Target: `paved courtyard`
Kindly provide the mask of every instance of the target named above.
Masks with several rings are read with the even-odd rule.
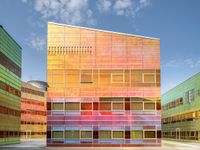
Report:
[[[45,140],[38,139],[40,140],[33,140],[21,141],[21,143],[19,144],[12,145],[8,145],[0,147],[0,150],[65,150],[63,149],[70,150],[107,150],[105,149],[112,150],[200,150],[200,143],[194,143],[180,142],[163,140],[162,142],[163,146],[161,147],[148,147],[144,148],[136,147],[107,147],[109,148],[103,147],[95,147],[91,148],[85,147],[84,148],[80,147],[47,147],[45,146],[46,144]]]

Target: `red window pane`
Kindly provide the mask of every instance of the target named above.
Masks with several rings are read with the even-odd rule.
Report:
[[[99,103],[95,102],[93,104],[93,110],[98,110],[98,104]]]
[[[101,102],[100,105],[100,110],[111,110],[111,103],[109,102]]]
[[[81,103],[81,110],[92,110],[92,103]]]
[[[130,102],[125,102],[125,110],[130,110]]]
[[[161,110],[161,106],[160,101],[157,101],[156,107],[157,105],[157,110]]]

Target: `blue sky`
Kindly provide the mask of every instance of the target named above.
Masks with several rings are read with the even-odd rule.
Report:
[[[46,45],[47,21],[52,21],[56,22],[108,30],[155,37],[161,39],[161,67],[162,93],[163,93],[194,74],[200,71],[200,0],[0,0],[0,22],[15,40],[20,44],[23,49],[22,72],[22,79],[25,81],[36,79],[46,81]]]

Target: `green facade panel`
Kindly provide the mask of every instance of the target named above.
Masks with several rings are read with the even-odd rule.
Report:
[[[0,32],[0,44],[1,52],[5,54],[8,58],[15,62],[20,68],[21,66],[21,48],[8,33],[1,27]]]
[[[12,144],[19,143],[20,141],[19,135],[20,131],[20,115],[21,85],[21,48],[12,37],[8,34],[4,28],[0,25],[0,145],[8,144]]]
[[[179,140],[195,140],[200,141],[200,73],[198,73],[193,76],[170,90],[164,94],[162,96],[162,129],[163,137],[166,138],[173,138]]]

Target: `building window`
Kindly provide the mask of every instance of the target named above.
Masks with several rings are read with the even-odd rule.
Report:
[[[161,138],[161,131],[158,130],[157,133],[157,138]]]
[[[93,83],[93,74],[92,70],[83,70],[82,69],[81,74],[80,81],[81,79],[80,83],[87,83],[85,84],[89,83]]]
[[[131,136],[130,134],[132,133],[128,130],[126,130],[125,133],[125,139],[130,139],[130,135]]]
[[[143,78],[143,83],[155,83],[156,81],[156,75],[152,73],[143,73],[143,77],[142,80]]]
[[[194,89],[192,89],[187,92],[189,92],[188,95],[188,101],[189,103],[193,101],[194,101],[195,95]]]
[[[155,102],[144,102],[144,110],[155,110],[156,109],[155,104]]]
[[[99,139],[99,132],[97,131],[93,131],[93,139]]]
[[[81,103],[81,110],[92,110],[92,103]]]
[[[111,73],[111,83],[124,83],[124,73]]]
[[[62,103],[53,103],[53,107],[52,110],[64,110],[64,104]]]
[[[81,138],[84,139],[92,139],[93,138],[93,134],[92,131],[81,131]]]
[[[141,130],[135,130],[131,131],[131,139],[143,139],[143,131]]]
[[[99,134],[100,139],[111,139],[111,131],[100,131]]]
[[[200,96],[200,90],[197,90],[197,96]]]
[[[79,139],[80,137],[80,132],[77,130],[66,130],[65,133],[65,138],[68,139]]]
[[[93,110],[99,110],[98,105],[99,107],[99,103],[97,102],[93,102]]]
[[[123,111],[124,109],[124,103],[122,102],[113,102],[112,105],[112,110],[115,111]]]
[[[52,134],[52,138],[63,138],[63,131],[53,131]]]
[[[100,110],[111,110],[111,103],[109,102],[100,102]]]
[[[156,138],[156,131],[144,131],[144,138]]]
[[[131,102],[131,110],[143,110],[143,102]]]
[[[188,103],[189,101],[189,92],[188,90],[185,94],[185,103]]]
[[[80,102],[66,102],[65,105],[65,110],[68,111],[79,111],[80,109]]]
[[[124,139],[124,131],[113,131],[113,139]]]

